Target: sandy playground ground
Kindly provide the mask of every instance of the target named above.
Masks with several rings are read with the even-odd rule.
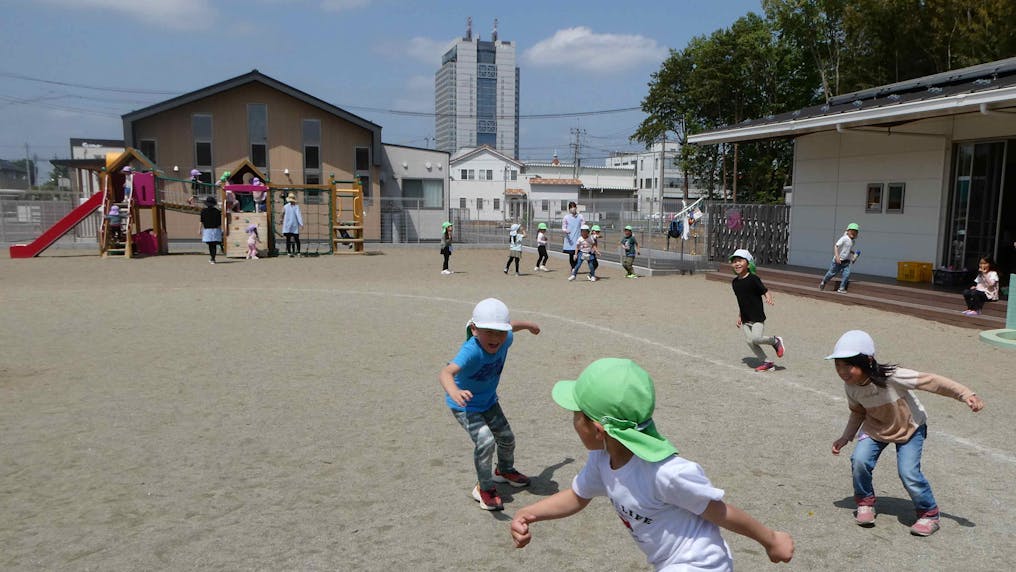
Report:
[[[552,403],[549,389],[601,356],[633,357],[654,376],[658,391],[657,424],[687,458],[698,461],[731,502],[796,538],[796,557],[786,570],[1010,570],[1016,553],[1016,512],[1014,430],[1016,354],[978,342],[976,332],[878,311],[777,294],[766,330],[786,337],[788,350],[775,373],[756,374],[743,362],[750,354],[734,324],[737,309],[729,286],[692,275],[625,280],[619,268],[604,267],[601,282],[567,282],[561,258],[551,258],[552,273],[533,273],[533,254],[524,254],[523,277],[502,275],[503,250],[457,250],[452,258],[453,276],[441,276],[438,248],[386,250],[379,256],[236,261],[210,266],[203,255],[175,255],[135,260],[103,259],[83,251],[59,251],[35,260],[0,261],[0,570],[646,570],[645,560],[604,498],[570,519],[536,524],[534,544],[516,551],[507,532],[513,510],[568,486],[586,458],[567,413]],[[884,360],[957,378],[983,395],[987,408],[976,416],[958,401],[921,393],[930,418],[924,466],[943,512],[942,531],[929,538],[911,537],[912,506],[895,473],[894,454],[884,455],[876,475],[880,515],[873,530],[853,525],[849,457],[829,454],[848,416],[841,383],[825,356],[841,332],[857,327],[872,332]],[[488,295],[506,300],[515,318],[539,322],[540,336],[519,333],[502,377],[500,399],[517,436],[517,466],[535,478],[530,489],[504,490],[504,513],[481,512],[469,495],[474,482],[470,443],[443,403],[436,372],[457,352],[472,305]],[[725,532],[739,570],[776,569],[754,542]]]

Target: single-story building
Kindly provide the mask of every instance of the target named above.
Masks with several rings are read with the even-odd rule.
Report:
[[[1011,58],[837,96],[826,104],[760,118],[689,136],[690,144],[715,144],[790,137],[794,142],[793,188],[788,263],[818,268],[829,266],[835,241],[849,223],[859,223],[861,230],[857,245],[863,253],[858,272],[896,277],[900,261],[926,262],[946,270],[976,269],[980,256],[994,256],[1006,280],[1016,265],[1016,58]]]

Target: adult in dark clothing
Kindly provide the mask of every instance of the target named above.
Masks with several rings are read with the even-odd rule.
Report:
[[[216,206],[217,202],[214,197],[210,196],[205,199],[206,207],[200,212],[202,241],[207,244],[211,264],[216,264],[216,250],[222,241],[222,212]]]

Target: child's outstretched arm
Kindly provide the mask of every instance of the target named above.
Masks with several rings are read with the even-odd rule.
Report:
[[[852,440],[859,430],[866,415],[852,409],[846,426],[840,438],[835,441],[832,446],[832,455],[838,455],[843,447]]]
[[[531,541],[532,537],[529,524],[540,521],[564,518],[572,515],[582,510],[589,504],[590,500],[578,496],[569,488],[517,511],[510,524],[511,534],[516,547],[523,548]]]
[[[735,506],[719,500],[710,501],[701,517],[721,527],[754,540],[764,547],[772,563],[788,562],[792,559],[794,552],[794,543],[792,537],[788,533],[771,529],[761,523],[744,511]]]
[[[915,384],[916,388],[956,399],[967,404],[973,412],[978,412],[983,409],[984,405],[983,400],[972,390],[966,386],[949,378],[937,374],[929,373],[919,373],[918,378]]]
[[[463,390],[459,389],[454,380],[454,376],[462,369],[454,363],[449,363],[439,372],[439,380],[445,392],[450,396],[453,401],[461,407],[465,407],[466,403],[472,398],[472,393],[468,390]]]
[[[514,320],[509,323],[511,324],[513,333],[520,330],[525,329],[531,332],[532,334],[537,335],[539,334],[541,330],[537,324],[533,322],[523,321],[514,321]]]

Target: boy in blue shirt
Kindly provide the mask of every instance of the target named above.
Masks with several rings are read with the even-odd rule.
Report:
[[[474,462],[478,483],[472,491],[472,496],[484,510],[503,510],[503,504],[493,483],[506,483],[515,487],[525,487],[531,480],[514,468],[514,435],[498,401],[497,390],[508,349],[513,343],[513,332],[524,329],[536,335],[541,331],[535,323],[510,320],[507,306],[499,299],[489,298],[477,303],[468,326],[469,335],[456,356],[439,372],[439,380],[446,394],[446,402],[455,418],[467,432],[474,444]],[[492,471],[492,458],[496,449],[498,466]]]

